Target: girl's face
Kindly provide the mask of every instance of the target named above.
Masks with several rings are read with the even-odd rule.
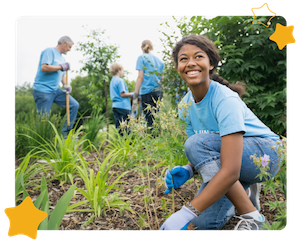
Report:
[[[209,71],[214,68],[210,63],[208,55],[201,49],[197,45],[185,44],[180,50],[178,54],[178,65],[177,70],[184,81],[190,86],[195,86],[207,82],[208,84],[210,80],[209,77]]]

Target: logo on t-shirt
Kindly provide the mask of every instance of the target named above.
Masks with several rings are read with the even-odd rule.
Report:
[[[195,134],[219,134],[219,131],[215,131],[205,130],[194,130]]]

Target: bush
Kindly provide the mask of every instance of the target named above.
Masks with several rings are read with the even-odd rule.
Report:
[[[181,97],[186,93],[187,89],[186,82],[182,81],[174,67],[171,57],[171,50],[174,45],[182,37],[192,33],[204,35],[211,39],[218,48],[221,58],[220,67],[216,70],[222,77],[232,83],[239,81],[246,83],[247,87],[247,93],[243,99],[250,109],[269,127],[277,134],[286,135],[286,48],[279,50],[276,43],[268,39],[275,32],[276,23],[286,24],[285,18],[279,16],[272,19],[272,23],[267,29],[262,25],[252,25],[253,16],[218,16],[209,20],[199,16],[194,16],[189,19],[185,17],[178,20],[174,18],[180,31],[180,36],[173,32],[170,34],[163,32],[165,38],[161,40],[165,48],[163,52],[163,59],[166,64],[164,72],[164,89],[175,98],[177,93]],[[258,17],[257,22],[265,23],[271,17]]]

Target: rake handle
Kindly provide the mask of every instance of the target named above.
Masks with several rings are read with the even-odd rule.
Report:
[[[69,130],[70,127],[70,115],[69,100],[69,95],[70,94],[66,93],[66,105],[67,121],[67,126]],[[66,72],[66,85],[68,85],[68,69]]]

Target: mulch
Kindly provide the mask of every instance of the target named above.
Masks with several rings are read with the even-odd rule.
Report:
[[[134,212],[134,214],[126,210],[122,212],[116,208],[112,208],[106,211],[106,214],[100,217],[95,217],[90,223],[89,220],[93,214],[89,212],[80,212],[66,213],[58,230],[157,230],[163,223],[168,215],[172,214],[172,193],[165,195],[164,192],[165,188],[163,182],[156,177],[152,172],[150,176],[150,189],[146,189],[147,194],[152,197],[152,201],[147,203],[147,211],[151,210],[147,218],[146,207],[144,200],[144,193],[141,191],[134,191],[134,187],[138,185],[142,185],[143,181],[139,171],[135,170],[128,170],[127,175],[123,176],[121,185],[122,191],[118,191],[122,196],[126,197],[130,203],[130,207]],[[192,200],[196,194],[202,182],[200,178],[192,182],[186,183],[176,190],[174,199],[175,211],[181,209],[185,202]],[[62,185],[56,180],[52,180],[48,183],[49,201],[50,212],[53,209],[61,197],[68,189],[71,185],[69,182]],[[274,220],[274,215],[276,211],[274,209],[270,211],[268,206],[264,204],[268,201],[275,201],[271,193],[263,194],[262,190],[260,194],[261,207],[261,211],[271,224]],[[232,217],[220,230],[232,230],[239,220]],[[75,197],[72,197],[70,205],[76,203],[85,199],[81,193],[77,192]],[[33,187],[29,187],[28,192],[34,202],[39,194],[40,190],[33,190]],[[77,182],[77,188],[85,189],[84,183],[80,178],[76,177],[73,182]],[[92,161],[99,157],[94,153],[84,157],[88,161]],[[115,165],[112,171],[116,171],[120,174],[126,170],[122,167]],[[277,199],[284,200],[284,196],[278,191],[276,191]],[[166,207],[161,201],[166,201]],[[145,180],[148,184],[148,179]]]

